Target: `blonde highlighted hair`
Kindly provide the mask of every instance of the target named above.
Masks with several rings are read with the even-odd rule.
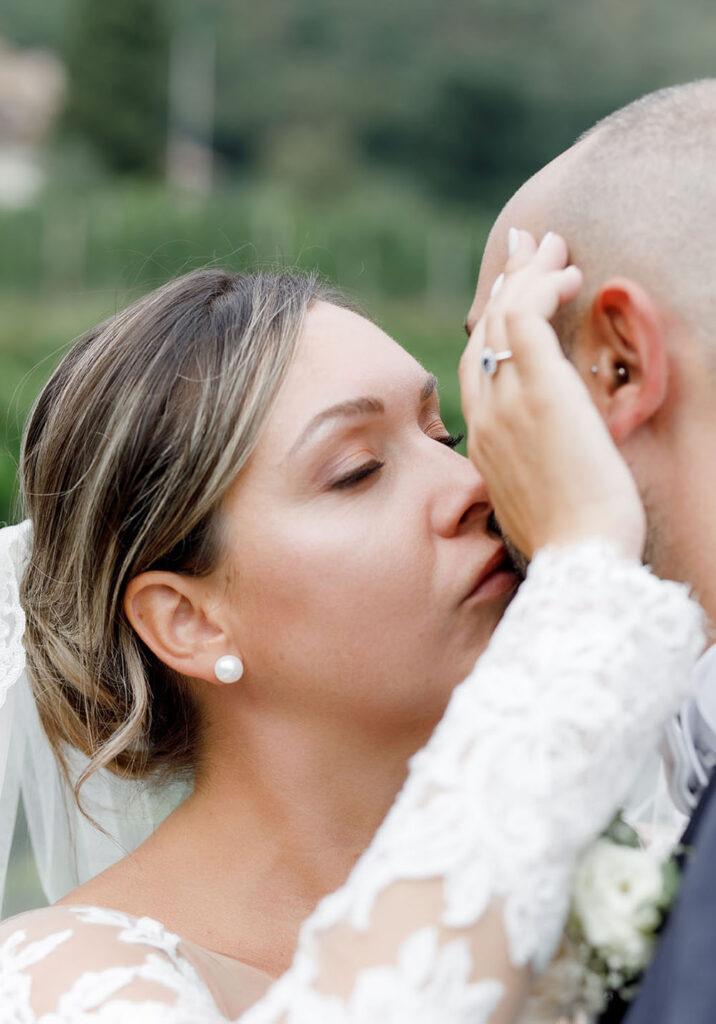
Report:
[[[26,428],[21,459],[21,494],[33,528],[33,553],[22,584],[21,600],[27,616],[25,639],[28,666],[42,723],[65,769],[68,745],[89,757],[88,767],[74,783],[76,798],[85,779],[100,767],[135,778],[195,770],[201,723],[186,681],[159,662],[135,635],[123,611],[124,589],[135,575],[154,568],[199,575],[213,571],[221,554],[220,509],[223,497],[252,452],[296,348],[306,311],[316,299],[346,304],[313,276],[286,272],[240,275],[214,269],[191,273],[150,294],[88,333],[67,354],[37,399]]]

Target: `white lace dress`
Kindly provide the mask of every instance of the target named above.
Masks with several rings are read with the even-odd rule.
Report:
[[[231,992],[230,971],[220,982],[216,956],[166,932],[160,923],[98,908],[52,908],[11,919],[0,928],[0,1023],[5,1024],[202,1024],[240,1018],[243,1024],[479,1024],[517,1020],[532,974],[546,965],[562,931],[571,870],[578,851],[605,827],[658,736],[661,724],[684,698],[692,665],[704,645],[701,613],[681,586],[656,580],[647,570],[616,555],[607,545],[592,542],[542,552],[535,558],[526,581],[470,677],[457,687],[429,744],[412,759],[406,784],[374,839],[341,889],[324,900],[303,926],[292,968],[274,984],[237,966],[236,985],[248,985],[243,993]]]

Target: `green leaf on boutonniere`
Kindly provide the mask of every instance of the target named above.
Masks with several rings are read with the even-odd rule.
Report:
[[[604,832],[603,836],[620,846],[625,846],[635,848],[641,848],[641,843],[637,832],[622,818],[621,813],[618,813]]]
[[[662,865],[663,887],[662,898],[660,902],[663,909],[667,909],[671,907],[678,893],[681,882],[681,871],[676,861],[672,858],[667,861]]]

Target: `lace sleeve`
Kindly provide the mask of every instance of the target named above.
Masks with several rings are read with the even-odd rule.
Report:
[[[291,969],[240,1020],[242,1024],[505,1024],[517,1019],[532,973],[546,964],[562,930],[570,873],[577,852],[608,822],[657,736],[661,722],[684,698],[690,669],[703,644],[700,611],[680,585],[658,581],[639,565],[619,558],[606,546],[594,542],[538,554],[525,582],[472,675],[455,690],[444,717],[426,747],[413,758],[405,786],[371,844],[342,888],[321,903],[302,929]],[[0,932],[0,1019],[26,1024],[213,1024],[227,1020],[181,947],[181,941],[153,921],[90,908],[57,908],[39,912],[42,929],[11,920]]]
[[[683,586],[658,580],[637,563],[620,558],[608,545],[594,541],[568,548],[543,550],[533,561],[528,577],[471,676],[454,691],[444,717],[426,747],[413,758],[405,786],[371,844],[342,888],[322,902],[303,926],[293,966],[241,1020],[241,1024],[369,1024],[510,1022],[516,1020],[533,971],[545,967],[560,937],[565,916],[571,870],[578,851],[604,828],[624,797],[666,716],[677,708],[686,691],[691,668],[703,645],[702,614]]]
[[[183,952],[181,939],[149,918],[137,919],[121,912],[90,907],[53,907],[12,918],[0,928],[0,1021],[4,1024],[185,1024],[220,1024],[226,1020],[188,957]]]

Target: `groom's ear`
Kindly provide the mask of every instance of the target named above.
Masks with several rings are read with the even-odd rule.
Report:
[[[591,306],[590,371],[590,387],[615,442],[621,444],[662,407],[667,394],[668,368],[665,319],[659,305],[648,291],[638,283],[628,278],[612,278],[598,289]]]

